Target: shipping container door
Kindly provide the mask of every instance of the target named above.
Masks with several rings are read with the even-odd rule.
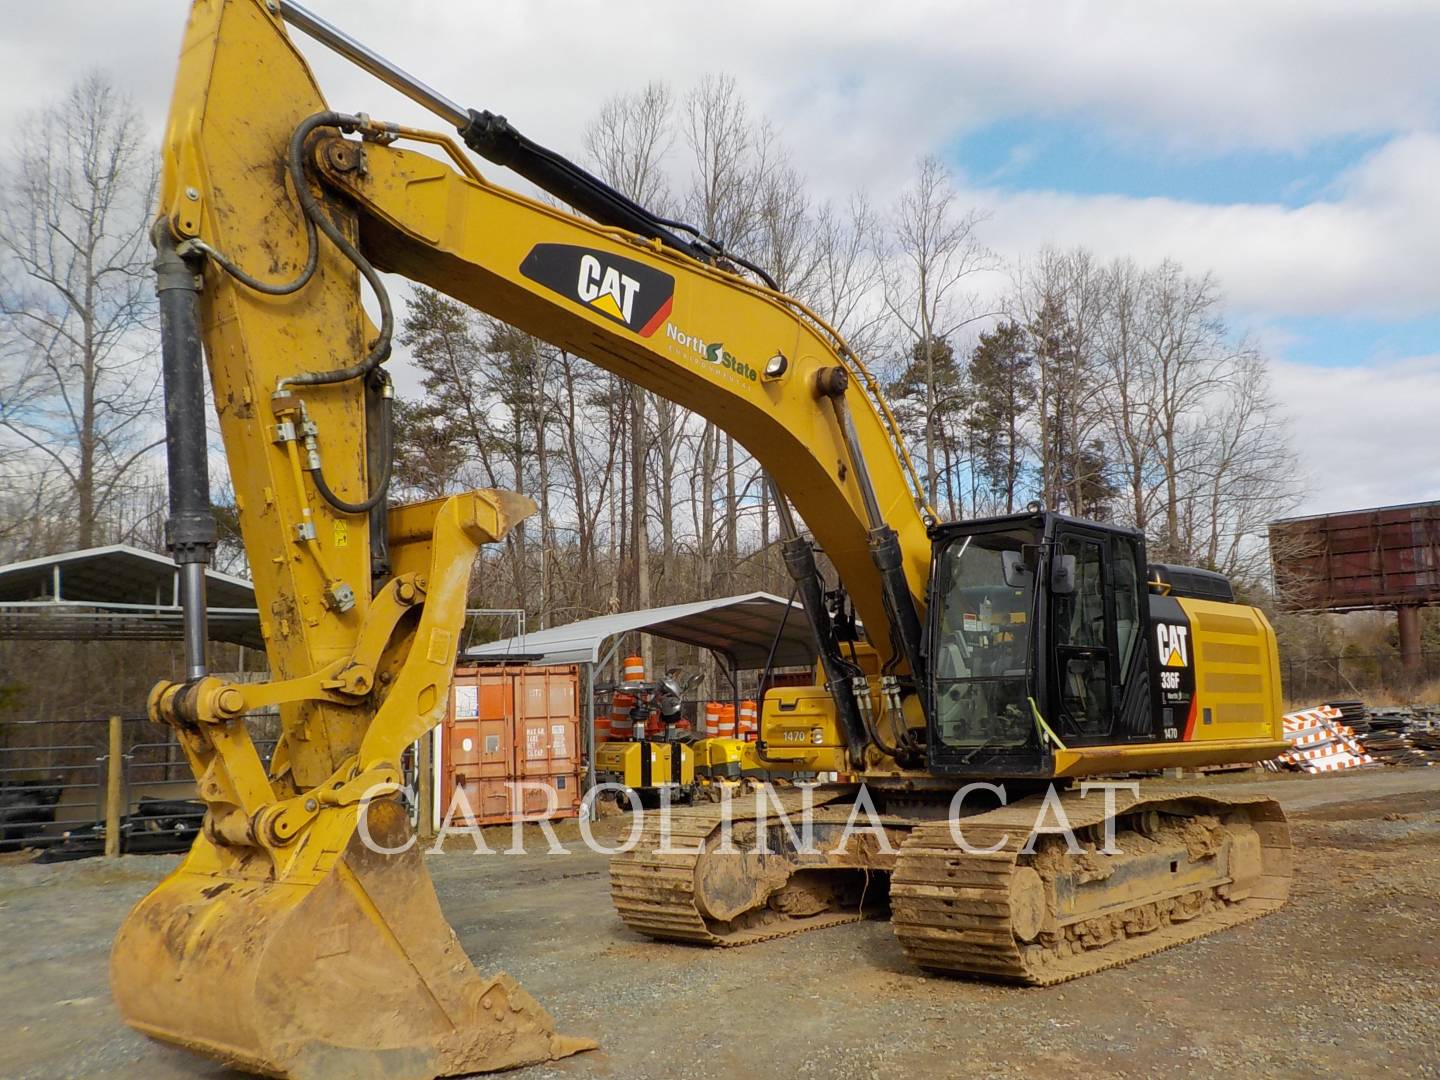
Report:
[[[476,810],[485,823],[508,820],[513,811],[509,782],[511,777],[514,751],[513,730],[513,711],[508,671],[501,670],[482,670],[480,674],[479,733],[480,764],[478,778],[480,797]]]
[[[448,809],[456,788],[463,792],[464,802],[458,805],[453,821],[459,825],[464,808],[469,807],[472,822],[485,822],[509,817],[509,791],[504,782],[508,779],[511,747],[505,685],[483,672],[456,686],[452,695],[452,714],[447,726]]]
[[[520,757],[517,775],[528,783],[525,793],[524,809],[527,814],[541,814],[547,810],[547,794],[538,784],[550,789],[557,813],[569,810],[575,798],[574,757],[576,750],[576,679],[574,668],[566,668],[526,672],[516,680]]]
[[[547,687],[548,716],[550,731],[550,763],[558,808],[561,812],[574,813],[579,801],[579,763],[583,750],[580,744],[579,685],[579,669],[572,667],[557,671]]]

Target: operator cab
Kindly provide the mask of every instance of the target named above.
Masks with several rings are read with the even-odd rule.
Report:
[[[1146,560],[1141,532],[1044,511],[936,526],[932,531],[934,550],[925,640],[931,675],[928,742],[930,767],[935,773],[989,775],[1044,775],[1054,749],[1047,727],[1068,747],[1154,739],[1149,680]]]

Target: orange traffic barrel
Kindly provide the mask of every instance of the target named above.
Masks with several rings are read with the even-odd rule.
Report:
[[[747,699],[741,702],[739,713],[737,732],[739,737],[753,741],[758,736],[758,707],[756,701]]]
[[[645,670],[643,656],[628,656],[624,659],[623,668],[623,682],[628,683],[640,683],[645,681]]]
[[[610,729],[609,736],[610,740],[623,740],[631,738],[633,733],[633,723],[630,712],[636,703],[636,696],[618,692],[613,695],[609,724]]]
[[[713,738],[718,737],[719,729],[721,703],[714,701],[708,701],[705,707],[703,730],[704,738]]]
[[[721,705],[719,709],[718,724],[718,735],[722,738],[734,738],[736,734],[736,709],[734,705]]]

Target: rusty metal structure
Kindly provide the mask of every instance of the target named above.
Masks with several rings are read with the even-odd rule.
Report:
[[[1270,524],[1269,535],[1277,594],[1286,610],[1344,612],[1392,608],[1397,614],[1401,657],[1407,671],[1418,671],[1421,661],[1419,614],[1421,608],[1440,604],[1440,502],[1427,502],[1278,520]]]

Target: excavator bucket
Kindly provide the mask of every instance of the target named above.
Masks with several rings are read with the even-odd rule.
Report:
[[[453,668],[453,644],[463,615],[466,584],[476,552],[534,509],[532,501],[511,493],[482,491],[391,509],[388,517],[397,574],[374,599],[349,666],[285,683],[227,684],[216,678],[161,684],[151,694],[151,715],[173,725],[207,804],[205,826],[182,865],[135,907],[119,929],[111,954],[112,994],[126,1023],[149,1035],[259,1073],[308,1080],[357,1077],[426,1078],[502,1070],[563,1057],[596,1044],[558,1035],[549,1014],[508,976],[480,977],[444,917],[398,793],[402,752],[443,715]],[[392,626],[403,623],[426,649],[395,642],[394,663],[380,672],[388,693],[376,710],[360,695],[350,728],[333,718],[327,732],[359,741],[359,749],[323,782],[287,798],[262,765],[243,718],[266,695],[305,694],[368,672]],[[327,729],[292,718],[270,761],[275,776],[291,776],[295,763]],[[420,607],[418,620],[405,621],[413,604]]]
[[[304,1080],[339,1078],[426,1078],[500,1070],[551,1060],[596,1046],[592,1041],[558,1035],[547,1011],[504,973],[483,977],[475,970],[443,915],[402,806],[388,798],[368,803],[368,844],[356,823],[356,806],[323,811],[306,842],[321,847],[346,830],[350,838],[319,858],[315,874],[279,881],[249,876],[244,865],[217,872],[214,848],[202,837],[183,864],[132,910],[116,938],[111,960],[112,993],[128,1024],[155,1038],[206,1054],[249,1071]]]

